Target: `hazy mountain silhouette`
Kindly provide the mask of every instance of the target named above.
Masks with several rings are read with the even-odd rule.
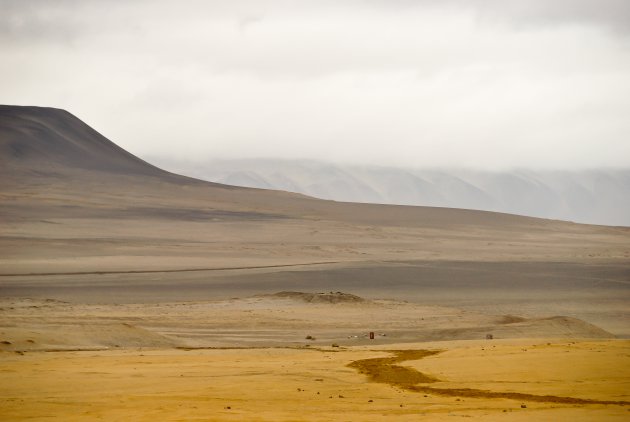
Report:
[[[445,170],[436,169],[428,170],[370,166],[340,165],[315,161],[262,159],[256,160],[213,160],[200,164],[195,164],[155,158],[155,162],[175,171],[206,180],[250,187],[285,190],[325,199],[354,202],[430,206],[484,210],[594,224],[630,226],[630,169],[608,169],[573,171],[546,171],[520,170],[496,172],[455,169]]]

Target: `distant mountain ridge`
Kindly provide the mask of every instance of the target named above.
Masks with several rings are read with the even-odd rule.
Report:
[[[146,194],[149,184],[169,197],[186,197],[181,187],[194,185],[211,193],[203,193],[217,199],[227,195],[220,203],[225,207],[225,201],[238,203],[237,209],[259,210],[261,206],[276,215],[308,205],[299,214],[310,213],[316,208],[329,218],[344,210],[357,210],[361,215],[349,211],[353,222],[358,218],[392,224],[428,224],[429,218],[434,223],[446,224],[504,219],[516,222],[518,218],[463,211],[469,209],[596,224],[630,226],[630,169],[577,171],[541,171],[485,172],[466,170],[418,170],[382,167],[339,165],[315,161],[251,160],[212,161],[193,165],[168,159],[153,159],[153,165],[131,154],[109,140],[67,111],[43,107],[0,106],[0,193],[12,200],[5,205],[5,210],[18,207],[17,196],[43,195],[49,198],[54,194],[65,200],[69,194],[85,196],[90,191],[110,195],[104,203],[110,206],[121,199],[119,191],[133,189],[139,197],[150,202]],[[301,193],[313,197],[348,202],[411,205],[439,208],[403,210],[395,207],[361,206],[350,205],[344,208],[281,192],[259,191],[238,188],[233,185]],[[139,202],[130,195],[128,207],[136,206]],[[69,213],[69,207],[60,205],[59,213]],[[280,207],[271,206],[271,195],[277,205],[289,201]],[[385,218],[383,209],[393,213]],[[207,182],[179,175],[196,177]]]
[[[523,170],[495,172],[458,169],[440,170],[406,169],[389,167],[342,165],[316,161],[259,159],[253,160],[212,160],[202,164],[155,158],[151,161],[164,168],[196,178],[231,185],[291,191],[319,198],[339,201],[444,207],[483,210],[593,224],[630,226],[630,169],[608,169],[573,171],[545,171]]]

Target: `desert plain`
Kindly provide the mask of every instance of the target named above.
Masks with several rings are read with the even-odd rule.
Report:
[[[0,121],[0,420],[439,420],[466,417],[489,420],[628,420],[630,405],[630,228],[588,225],[473,210],[346,203],[319,200],[295,194],[213,184],[165,172],[122,150],[66,111],[45,108],[1,106]]]

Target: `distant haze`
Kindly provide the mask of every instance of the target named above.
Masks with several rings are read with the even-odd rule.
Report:
[[[630,167],[630,2],[625,0],[497,0],[235,1],[84,1],[0,0],[0,103],[49,106],[68,109],[127,150],[142,156],[168,157],[191,161],[265,157],[407,167],[461,167],[496,170],[518,167],[574,170],[591,168]]]
[[[268,160],[216,160],[201,164],[165,159],[151,160],[165,169],[210,181],[232,185],[297,192],[324,199],[352,202],[430,206],[484,210],[593,224],[630,226],[630,170],[576,170],[570,171],[520,170],[495,172],[460,169],[412,169],[377,166],[354,166],[312,161]]]

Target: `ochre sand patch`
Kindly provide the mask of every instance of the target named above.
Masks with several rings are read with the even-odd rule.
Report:
[[[259,349],[155,350],[127,350],[88,352],[28,352],[22,355],[3,351],[0,358],[2,415],[3,420],[112,420],[404,420],[451,420],[455,416],[492,420],[626,420],[629,406],[575,403],[552,403],[500,398],[447,397],[429,393],[410,391],[371,381],[348,365],[355,361],[376,358],[393,359],[388,351],[355,347],[350,349],[324,348],[318,350],[278,348]],[[630,341],[620,340],[571,342],[566,341],[504,340],[400,344],[387,349],[408,350],[406,357],[423,357],[419,360],[400,362],[440,380],[429,385],[441,388],[475,388],[482,386],[489,391],[512,391],[543,395],[564,391],[570,396],[600,400],[630,400]],[[432,356],[419,350],[444,350]],[[559,359],[561,353],[572,357]]]

